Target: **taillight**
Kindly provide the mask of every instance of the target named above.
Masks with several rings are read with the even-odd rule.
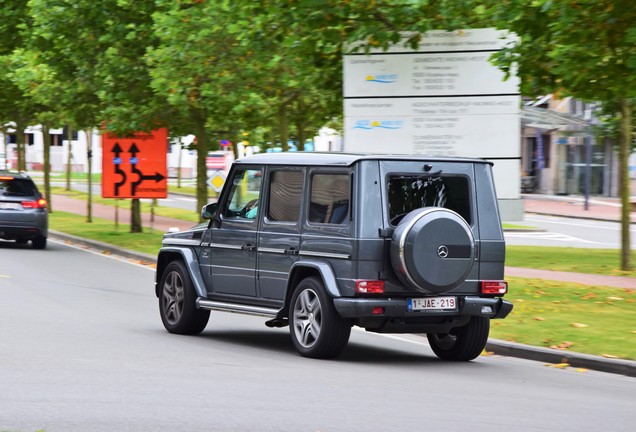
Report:
[[[34,209],[45,208],[47,207],[47,203],[46,199],[41,198],[36,201],[24,201],[21,203],[23,208],[28,209]]]
[[[380,280],[356,280],[355,289],[356,293],[365,294],[380,294],[384,293],[384,281]]]
[[[507,293],[508,289],[508,285],[506,281],[481,281],[481,293],[487,295],[503,295]]]

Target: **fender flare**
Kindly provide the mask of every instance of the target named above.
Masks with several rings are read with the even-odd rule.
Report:
[[[192,249],[175,247],[162,247],[158,255],[157,262],[158,267],[162,260],[162,257],[168,253],[175,254],[175,253],[180,255],[188,271],[196,292],[199,297],[206,297],[207,293],[206,286],[202,274],[200,270],[198,258]],[[157,279],[158,273],[156,272],[155,280],[156,288],[156,292],[159,296],[159,286],[160,280]],[[161,267],[164,267],[169,263],[167,262]]]
[[[335,275],[333,270],[329,264],[323,261],[315,260],[300,260],[295,262],[290,269],[290,275],[295,273],[296,269],[301,267],[310,268],[317,270],[329,295],[333,298],[341,297],[341,294],[337,284]],[[291,285],[292,281],[290,277],[288,281],[287,290],[287,294],[290,294],[293,287]]]

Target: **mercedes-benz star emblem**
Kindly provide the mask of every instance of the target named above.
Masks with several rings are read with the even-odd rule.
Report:
[[[448,247],[444,245],[442,245],[438,247],[437,253],[440,258],[445,258],[448,256],[449,252]]]

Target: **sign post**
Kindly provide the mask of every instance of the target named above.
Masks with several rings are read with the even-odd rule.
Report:
[[[167,129],[163,128],[147,133],[137,133],[130,137],[121,137],[106,133],[102,135],[102,197],[107,198],[167,198],[167,165],[168,133]]]

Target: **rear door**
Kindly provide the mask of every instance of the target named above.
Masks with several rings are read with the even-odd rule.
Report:
[[[290,268],[299,258],[301,210],[303,206],[303,193],[305,181],[305,168],[295,168],[270,167],[268,171],[266,181],[267,186],[266,210],[262,215],[263,219],[258,241],[258,276],[260,295],[264,298],[282,301],[284,297]]]

